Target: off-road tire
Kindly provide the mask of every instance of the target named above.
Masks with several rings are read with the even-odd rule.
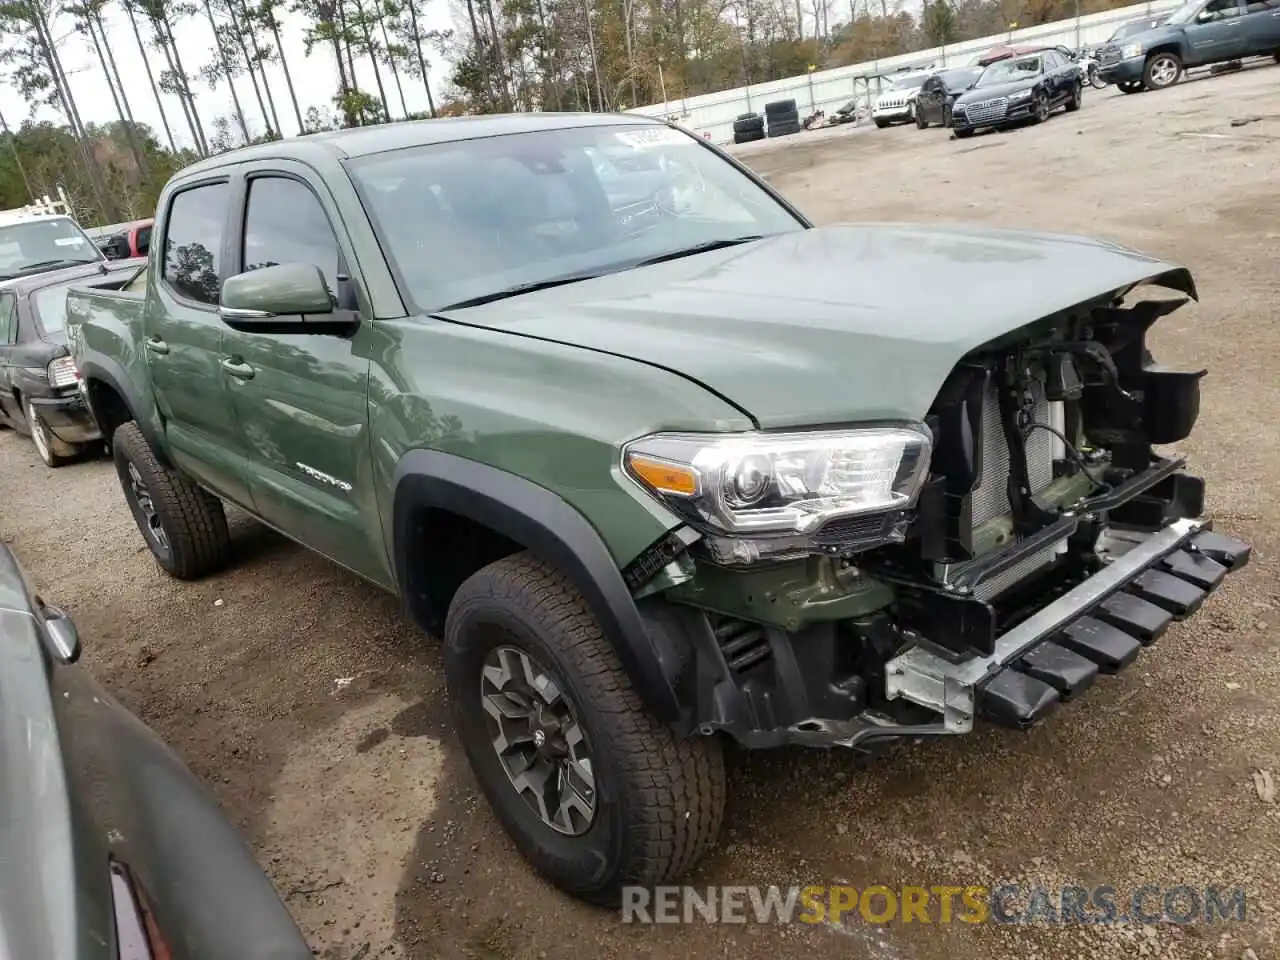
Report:
[[[1066,112],[1076,112],[1081,108],[1083,101],[1083,84],[1077,84],[1073,89],[1071,94],[1068,98],[1065,106]]]
[[[230,538],[222,502],[180,472],[162,465],[135,422],[129,421],[115,429],[111,444],[113,458],[123,491],[141,533],[157,562],[166,573],[180,580],[193,580],[212,573],[226,564],[230,553]],[[148,532],[142,509],[133,493],[128,468],[132,463],[144,482],[168,542],[168,548],[164,550]]]
[[[616,905],[623,886],[667,884],[688,871],[713,846],[721,824],[727,788],[720,742],[705,737],[679,738],[647,712],[588,606],[566,576],[527,552],[491,563],[465,581],[452,599],[445,627],[443,660],[458,733],[476,776],[493,811],[525,858],[556,886],[586,901]],[[493,746],[481,700],[481,670],[489,651],[500,645],[517,647],[552,671],[572,703],[591,750],[597,800],[594,818],[584,833],[573,837],[553,830],[514,790]]]
[[[22,405],[23,415],[26,420],[32,442],[39,457],[49,468],[58,468],[72,461],[79,452],[75,446],[65,443],[54,436],[48,425],[44,423],[29,398],[23,398]]]
[[[1181,59],[1174,53],[1167,51],[1159,51],[1148,58],[1144,67],[1142,83],[1147,90],[1165,89],[1177,84],[1181,77],[1184,69]],[[1158,81],[1154,78],[1162,61],[1171,61],[1174,68],[1172,80]]]
[[[915,124],[918,129],[927,129],[929,125],[929,121],[925,117],[921,111],[917,110],[914,113]]]
[[[764,130],[765,124],[764,118],[753,115],[740,118],[734,121],[733,126],[733,131],[735,134],[748,133]]]
[[[798,117],[798,109],[797,102],[793,99],[778,101],[766,103],[765,108],[765,116],[772,121],[775,117],[782,118],[794,115]]]
[[[734,144],[740,144],[747,143],[765,139],[766,135],[762,128],[752,131],[734,133]]]

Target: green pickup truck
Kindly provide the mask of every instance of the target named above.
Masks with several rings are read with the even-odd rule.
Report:
[[[1204,486],[1178,459],[1152,450],[1186,437],[1197,418],[1202,373],[1156,366],[1144,344],[1149,326],[1196,295],[1188,271],[1109,243],[1062,236],[977,229],[865,224],[816,228],[756,176],[709,143],[647,117],[575,115],[456,118],[321,134],[239,150],[185,168],[162,192],[144,293],[82,289],[68,296],[73,348],[91,407],[110,441],[125,497],[159,566],[178,579],[209,575],[229,558],[224,500],[399,596],[418,625],[440,638],[459,737],[492,808],[527,858],[562,888],[591,901],[616,902],[624,885],[667,882],[688,870],[715,841],[725,803],[724,743],[878,749],[896,740],[968,733],[979,719],[1021,730],[1132,660],[1248,559],[1250,549],[1202,520]]]

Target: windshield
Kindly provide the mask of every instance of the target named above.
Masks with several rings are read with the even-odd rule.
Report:
[[[99,251],[73,220],[67,217],[52,218],[0,225],[0,279],[37,271],[45,267],[52,268],[80,263],[97,262],[103,259]]]
[[[1040,56],[1031,56],[1001,60],[987,67],[975,86],[982,87],[1013,82],[1035,76],[1039,74],[1041,61]]]
[[[1147,30],[1158,24],[1152,20],[1143,20],[1127,23],[1118,28],[1110,38],[1110,41],[1116,41]]]
[[[664,126],[615,125],[503,135],[386,152],[348,161],[348,168],[379,235],[383,248],[415,308],[427,312],[521,287],[622,270],[656,257],[669,257],[692,248],[804,229],[802,224],[761,187],[691,136]]]
[[[949,90],[966,89],[981,73],[981,69],[965,68],[947,71],[941,75],[945,87]]]
[[[897,78],[892,84],[889,89],[894,91],[916,89],[922,86],[929,75],[918,75],[920,76]]]
[[[36,290],[31,297],[31,302],[40,325],[45,334],[61,332],[64,328],[65,323],[68,288],[73,285],[85,283],[88,278],[82,277],[77,279]]]
[[[1203,5],[1203,0],[1195,0],[1184,5],[1177,10],[1168,18],[1166,22],[1173,25],[1178,25],[1188,23],[1192,21]]]

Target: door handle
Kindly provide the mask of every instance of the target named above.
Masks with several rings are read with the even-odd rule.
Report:
[[[166,342],[157,337],[149,337],[144,343],[146,349],[150,352],[154,354],[163,356],[169,354],[169,347]]]
[[[242,361],[235,358],[224,358],[221,362],[222,368],[231,376],[241,380],[249,380],[253,378],[255,374],[254,368],[250,365]]]

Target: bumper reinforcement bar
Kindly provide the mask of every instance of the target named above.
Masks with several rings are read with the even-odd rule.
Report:
[[[1171,621],[1192,615],[1228,572],[1243,567],[1251,556],[1248,544],[1213,532],[1203,520],[1181,519],[1137,541],[1107,566],[998,638],[990,655],[960,659],[922,640],[886,663],[886,694],[889,699],[902,698],[940,713],[942,732],[959,734],[971,730],[977,714],[1003,726],[1028,728],[1063,701],[1086,691],[1099,673],[1115,673],[1132,663],[1141,648],[1156,641]]]

